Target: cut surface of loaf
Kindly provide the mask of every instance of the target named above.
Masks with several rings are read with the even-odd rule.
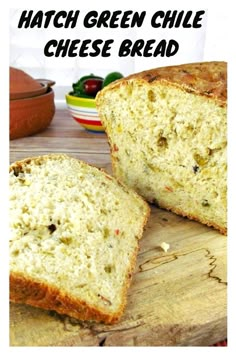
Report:
[[[114,175],[129,186],[133,188],[149,201],[174,212],[214,227],[225,235],[227,231],[227,161],[226,157],[227,139],[227,101],[226,62],[202,62],[154,69],[131,75],[109,85],[99,92],[96,98],[97,108],[108,137],[110,143]]]
[[[128,189],[104,172],[76,159],[66,155],[51,154],[27,159],[13,163],[10,167],[10,227],[11,231],[10,248],[10,299],[14,302],[24,303],[65,314],[83,320],[91,320],[112,323],[118,320],[123,313],[126,302],[127,291],[135,265],[138,248],[138,242],[142,235],[144,226],[149,215],[149,208],[146,202],[133,191]]]

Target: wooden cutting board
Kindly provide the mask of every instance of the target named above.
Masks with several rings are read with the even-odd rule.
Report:
[[[28,306],[16,304],[10,304],[10,346],[197,346],[211,345],[227,337],[227,303],[226,250],[227,238],[210,228],[160,209],[153,207],[150,219],[146,227],[140,246],[136,269],[131,286],[128,293],[128,303],[122,319],[118,324],[110,325],[86,323],[50,312]],[[169,251],[165,252],[159,246],[164,241],[170,245]]]

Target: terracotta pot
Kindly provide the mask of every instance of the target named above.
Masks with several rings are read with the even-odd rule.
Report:
[[[23,71],[15,68],[10,67],[10,140],[23,137],[37,133],[45,129],[50,124],[55,112],[54,93],[51,87],[55,82],[50,80],[42,79],[35,80]]]
[[[28,97],[28,92],[36,92],[36,96],[39,89],[40,90],[42,87],[39,82],[35,80],[29,75],[23,71],[19,69],[11,67],[10,68],[10,99],[16,99],[30,97],[29,95]],[[24,95],[24,97],[18,97],[18,95]]]
[[[23,137],[34,134],[43,130],[48,127],[55,113],[54,94],[53,89],[49,88],[47,93],[42,95],[30,98],[15,100],[10,100],[10,140]]]

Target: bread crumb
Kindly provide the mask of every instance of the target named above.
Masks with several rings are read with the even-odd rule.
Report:
[[[167,252],[169,250],[170,246],[168,243],[164,242],[163,241],[160,245],[160,247],[165,251],[163,252]]]
[[[123,313],[126,302],[126,294],[134,268],[138,249],[138,242],[142,235],[144,226],[150,213],[148,204],[134,192],[122,185],[115,179],[98,169],[67,155],[61,154],[50,154],[15,162],[10,167],[10,225],[11,233],[10,256],[11,288],[10,295],[11,301],[26,303],[57,312],[81,320],[86,320],[109,323],[117,322]],[[37,284],[44,297],[37,297],[33,282]],[[27,186],[21,180],[30,182]]]
[[[113,83],[99,92],[96,97],[96,104],[102,123],[105,128],[111,149],[113,174],[117,179],[133,189],[150,203],[155,204],[159,207],[218,229],[223,234],[227,234],[227,78],[227,64],[223,62],[203,62],[186,64],[169,67],[162,67],[134,74]],[[118,132],[120,127],[124,127],[122,133]],[[193,77],[189,82],[188,76]]]

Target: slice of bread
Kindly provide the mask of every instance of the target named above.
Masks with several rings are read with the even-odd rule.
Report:
[[[155,69],[135,74],[114,82],[99,92],[96,98],[97,108],[108,137],[110,143],[114,175],[148,200],[155,203],[161,207],[219,229],[221,233],[226,234],[227,230],[227,218],[226,214],[227,204],[227,161],[226,157],[227,135],[227,126],[226,107],[227,103],[226,80],[226,62],[203,62]]]
[[[149,216],[149,207],[145,201],[133,191],[124,186],[104,172],[74,158],[64,155],[51,154],[27,159],[13,163],[10,167],[10,226],[11,230],[10,251],[10,298],[12,302],[24,303],[43,308],[53,310],[83,320],[91,320],[112,323],[117,321],[123,313],[126,302],[127,291],[135,265],[139,239],[142,235],[144,226]]]

